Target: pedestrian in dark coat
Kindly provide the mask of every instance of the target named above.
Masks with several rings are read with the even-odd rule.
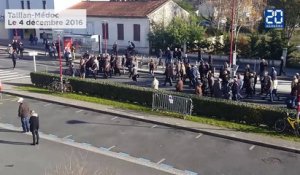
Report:
[[[283,75],[281,74],[286,75],[285,71],[284,70],[284,57],[281,57],[280,67],[279,76]]]
[[[235,78],[233,83],[231,87],[232,95],[232,100],[237,101],[238,101],[239,87],[239,85],[236,78]]]
[[[221,79],[216,79],[218,80],[214,83],[213,88],[213,96],[216,98],[222,98],[222,88]]]
[[[182,79],[179,79],[178,83],[177,81],[176,90],[178,92],[182,92],[183,90],[183,84],[184,86]]]
[[[38,114],[34,111],[32,109],[31,114],[31,116],[29,120],[30,126],[30,130],[32,134],[33,138],[33,142],[32,145],[39,144],[39,132],[38,134],[39,126],[39,119]]]
[[[165,87],[168,81],[171,87],[172,85],[172,78],[174,74],[173,73],[173,69],[171,64],[168,64],[165,70],[165,77],[166,75],[164,85]]]
[[[18,59],[18,55],[16,50],[14,50],[12,54],[13,70],[14,68],[15,70],[16,64],[16,60]]]

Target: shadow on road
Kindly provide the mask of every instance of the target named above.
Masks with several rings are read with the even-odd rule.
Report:
[[[30,143],[20,142],[12,141],[0,140],[0,144],[4,144],[15,145],[30,145]]]
[[[17,131],[5,129],[0,129],[0,132],[15,133],[23,133],[21,131]]]
[[[100,122],[102,123],[96,122],[89,122],[78,120],[69,120],[65,122],[68,124],[94,124],[110,126],[126,126],[130,127],[145,128],[153,128],[153,126],[149,125],[142,125],[130,124],[126,124],[110,123],[106,123]],[[213,128],[199,127],[195,127],[195,129],[199,129],[212,130],[220,130],[231,131],[235,131],[234,129],[220,128]],[[164,126],[155,126],[156,129],[160,129],[173,130],[177,128],[175,128]],[[116,122],[118,122],[117,120]],[[180,128],[179,130],[181,130]]]

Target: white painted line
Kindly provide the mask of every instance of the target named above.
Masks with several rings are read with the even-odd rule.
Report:
[[[13,102],[18,100],[14,99],[10,99],[10,101],[11,101]]]
[[[12,80],[25,78],[29,78],[31,76],[19,76],[17,77],[4,79],[1,80],[2,82]]]
[[[18,75],[18,73],[16,72],[0,72],[0,76],[5,75],[3,76],[14,75]]]
[[[162,160],[161,158],[161,160],[156,163],[159,164],[166,160],[164,157]]]
[[[67,135],[69,136],[66,136],[62,139],[66,139],[72,137],[72,135]]]
[[[51,105],[51,103],[48,103],[43,106],[45,107]]]
[[[15,74],[13,75],[9,75],[1,76],[1,79],[13,78],[14,77],[19,77],[19,74]]]
[[[195,137],[197,139],[201,137],[202,136],[204,135],[200,133],[199,135]]]
[[[116,145],[112,146],[111,147],[107,149],[109,151],[117,146],[114,146]]]
[[[80,110],[76,111],[76,113],[79,113],[83,111],[84,110]]]
[[[154,128],[158,126],[157,125],[154,125],[150,128]]]
[[[110,120],[114,120],[118,118],[119,117],[115,117]]]
[[[255,145],[252,145],[249,149],[251,152],[255,147]]]
[[[143,166],[151,168],[171,174],[178,175],[188,175],[188,173],[187,172],[183,170],[177,169],[169,165],[162,164],[158,164],[154,162],[147,162],[143,161],[142,162],[140,158],[133,157],[125,153],[118,153],[111,151],[104,150],[93,146],[86,143],[69,142],[69,141],[58,138],[52,135],[48,135],[46,134],[40,133],[40,138],[43,139],[54,142],[59,143],[76,148],[82,149],[88,151],[102,155],[133,163]],[[1,123],[0,124],[0,128],[13,130],[18,131],[22,131],[18,128],[13,126],[9,126],[5,124]],[[26,135],[31,136],[31,133],[26,133]]]

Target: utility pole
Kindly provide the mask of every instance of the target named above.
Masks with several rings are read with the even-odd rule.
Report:
[[[235,17],[234,19],[235,13],[235,0],[232,0],[232,7],[231,22],[231,31],[230,46],[230,61],[229,59],[230,63],[230,67],[232,65],[233,57],[233,49],[234,35],[233,30],[234,32],[234,27],[235,23],[234,25]]]

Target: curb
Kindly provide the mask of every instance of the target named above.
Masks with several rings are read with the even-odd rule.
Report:
[[[131,114],[123,114],[111,111],[90,108],[88,107],[83,107],[78,105],[70,104],[49,99],[44,99],[39,97],[35,97],[28,95],[20,94],[11,92],[3,91],[4,94],[6,94],[25,97],[26,98],[33,99],[46,102],[52,103],[65,106],[72,107],[80,109],[87,110],[100,113],[111,115],[114,115],[123,118],[131,119],[139,121],[144,122],[160,125],[174,128],[192,132],[197,133],[201,133],[207,135],[221,138],[236,141],[255,145],[274,149],[294,153],[300,154],[300,149],[294,148],[295,147],[284,146],[280,146],[264,142],[247,139],[218,133],[206,131],[201,129],[194,128],[190,128],[185,126],[179,126],[181,125],[167,123],[154,120],[147,119]]]

